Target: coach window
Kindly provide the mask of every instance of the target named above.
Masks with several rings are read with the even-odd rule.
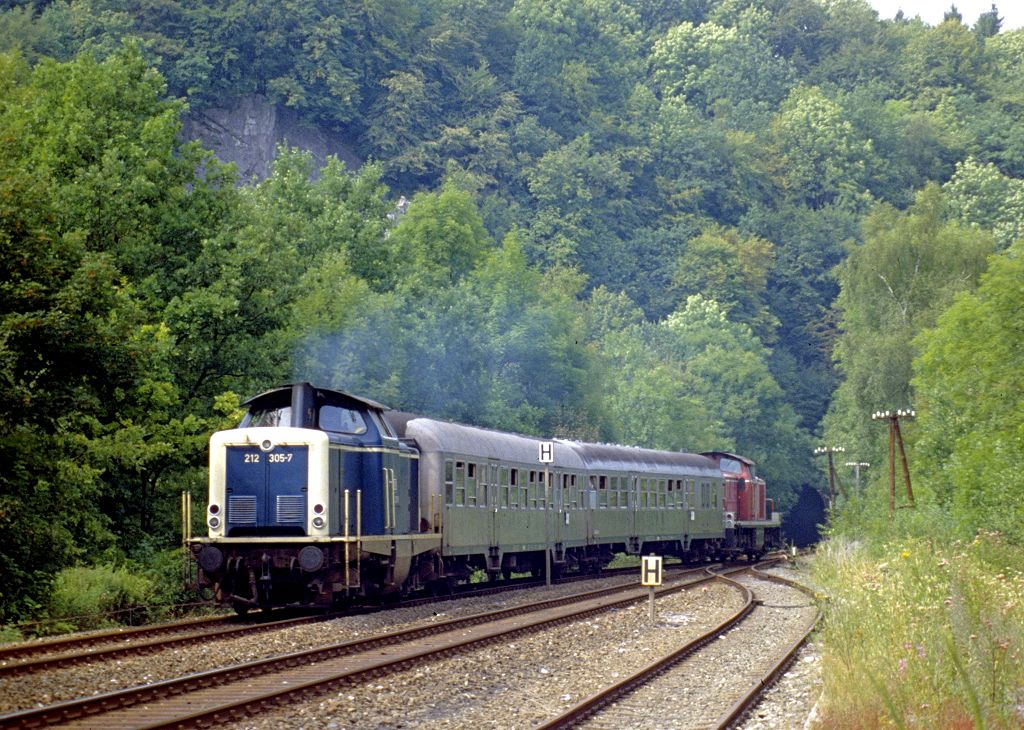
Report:
[[[501,507],[505,508],[509,508],[509,476],[507,467],[503,466],[499,468],[499,493],[500,491],[499,502]]]
[[[446,504],[453,504],[454,500],[454,463],[450,460],[445,460],[445,498]]]
[[[465,497],[464,504],[468,506],[475,506],[477,499],[477,465],[471,462],[466,464],[465,489]]]
[[[519,470],[514,468],[510,470],[510,477],[509,504],[510,508],[518,508],[521,506],[521,502],[519,494]]]
[[[466,505],[466,466],[464,462],[458,461],[455,464],[455,505]]]

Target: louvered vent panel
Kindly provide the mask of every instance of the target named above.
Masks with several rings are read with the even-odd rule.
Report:
[[[277,522],[282,523],[303,524],[305,515],[305,498],[300,495],[279,495],[276,498]]]
[[[237,496],[231,495],[228,501],[228,519],[231,524],[241,525],[248,524],[256,525],[257,519],[257,515],[256,500],[255,496],[239,495]]]

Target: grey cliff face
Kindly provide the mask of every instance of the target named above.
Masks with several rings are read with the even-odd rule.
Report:
[[[236,99],[231,107],[209,108],[190,113],[185,119],[183,133],[186,139],[197,139],[223,162],[233,162],[238,166],[240,181],[245,183],[264,179],[269,176],[272,164],[280,144],[309,151],[313,156],[317,170],[324,165],[328,156],[333,155],[342,160],[348,169],[357,169],[362,163],[343,143],[340,138],[302,121],[294,110],[274,104],[258,94]]]

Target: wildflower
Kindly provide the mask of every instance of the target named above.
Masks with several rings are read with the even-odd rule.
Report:
[[[904,658],[900,658],[898,665],[898,670],[900,674],[904,674],[907,668],[907,660]]]

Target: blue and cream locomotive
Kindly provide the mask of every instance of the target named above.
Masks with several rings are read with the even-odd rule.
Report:
[[[212,589],[220,602],[242,612],[256,606],[325,605],[347,598],[381,596],[462,581],[479,569],[494,577],[510,573],[601,569],[618,552],[634,554],[653,552],[692,560],[745,553],[752,558],[780,542],[780,522],[749,459],[716,451],[702,455],[527,437],[399,413],[363,398],[302,383],[266,392],[247,401],[248,412],[238,428],[213,434],[210,444],[210,491],[206,515],[208,536],[191,541],[202,586]]]

